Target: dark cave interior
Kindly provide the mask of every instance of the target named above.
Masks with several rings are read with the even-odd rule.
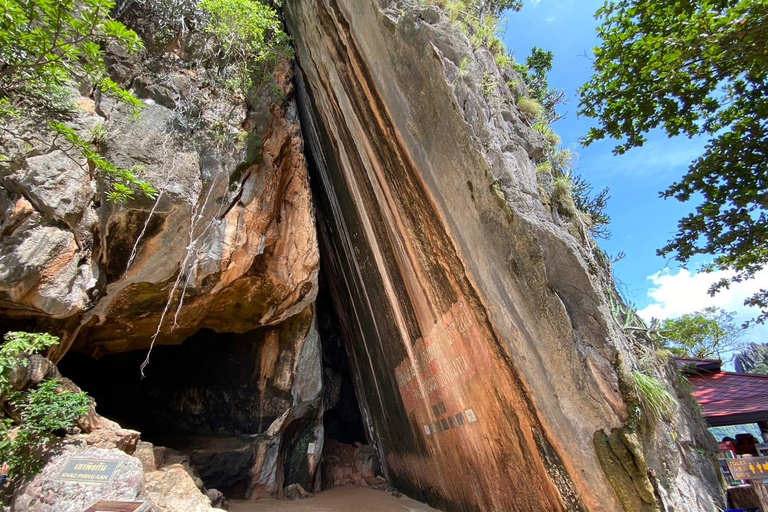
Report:
[[[271,329],[260,329],[241,334],[224,333],[202,330],[176,346],[155,346],[143,379],[139,369],[147,354],[146,350],[106,355],[98,359],[71,350],[58,364],[62,375],[71,379],[96,400],[99,413],[124,427],[140,431],[142,440],[176,450],[190,457],[190,462],[208,488],[216,488],[232,499],[247,496],[250,472],[259,443],[267,443],[266,431],[283,412],[294,405],[290,387],[281,384],[279,375],[263,379],[261,373],[262,350]],[[323,419],[325,438],[348,444],[368,442],[353,384],[349,363],[337,317],[330,298],[323,285],[316,304],[316,319],[322,345]],[[297,483],[312,485],[307,479],[306,445],[315,429],[318,411],[315,407],[313,416],[295,418],[284,430],[279,447],[284,484]],[[293,367],[291,340],[280,338],[277,366]]]

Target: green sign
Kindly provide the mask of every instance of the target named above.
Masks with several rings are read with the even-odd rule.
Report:
[[[58,475],[54,480],[91,483],[105,483],[110,481],[121,462],[116,460],[107,460],[76,458],[70,458]]]

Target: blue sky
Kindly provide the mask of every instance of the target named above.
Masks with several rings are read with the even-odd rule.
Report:
[[[611,218],[612,239],[599,243],[611,257],[624,252],[626,257],[614,265],[614,272],[627,299],[635,305],[644,317],[672,318],[712,305],[737,312],[741,321],[757,315],[742,305],[744,298],[768,283],[768,269],[756,280],[734,288],[711,299],[705,291],[716,276],[696,273],[697,264],[687,270],[655,254],[676,232],[678,220],[694,208],[696,204],[660,199],[658,193],[682,176],[692,160],[703,151],[705,140],[680,137],[669,139],[662,131],[650,133],[645,147],[633,149],[620,157],[611,154],[615,141],[600,141],[584,149],[577,142],[594,123],[591,119],[577,116],[577,91],[592,75],[591,49],[599,44],[595,29],[598,23],[592,14],[603,5],[603,0],[525,0],[524,9],[518,13],[510,13],[502,20],[503,40],[519,62],[523,62],[533,46],[553,51],[555,57],[549,77],[549,85],[567,90],[570,101],[558,110],[567,113],[566,118],[552,125],[566,147],[572,148],[580,155],[576,163],[576,170],[594,185],[595,191],[610,186],[611,196],[607,210]],[[768,342],[768,325],[750,329],[746,341]]]

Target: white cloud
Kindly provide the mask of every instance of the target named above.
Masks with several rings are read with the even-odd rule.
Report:
[[[713,297],[708,294],[709,287],[718,280],[732,276],[732,272],[719,271],[708,273],[699,273],[691,274],[687,269],[681,269],[675,274],[666,270],[647,278],[652,284],[648,291],[648,296],[653,302],[638,312],[640,316],[646,319],[653,317],[661,319],[671,318],[694,312],[710,306],[718,307],[746,315],[756,315],[757,311],[753,308],[749,308],[743,305],[744,299],[762,289],[768,281],[768,269],[764,269],[756,274],[755,279],[739,283],[732,284],[729,289],[722,290]]]
[[[722,278],[732,276],[730,272],[721,271],[709,273],[699,273],[691,274],[687,269],[680,269],[676,274],[666,270],[647,278],[652,284],[647,293],[651,303],[637,312],[644,320],[674,318],[712,306],[721,308],[727,311],[735,311],[737,322],[744,322],[757,316],[760,312],[755,308],[744,306],[743,300],[766,286],[768,282],[768,267],[756,274],[754,279],[740,283],[733,283],[729,289],[722,290],[713,297],[709,295],[708,289],[716,281]],[[768,325],[751,328],[743,340],[764,343],[768,342]]]
[[[535,6],[539,4],[542,1],[540,0],[531,0],[531,4]]]
[[[549,24],[549,23],[553,23],[556,19],[555,17],[549,17],[545,19],[545,22]]]

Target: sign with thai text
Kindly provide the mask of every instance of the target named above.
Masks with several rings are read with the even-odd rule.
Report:
[[[726,460],[728,466],[730,470],[732,477],[737,480],[754,479],[759,479],[768,478],[768,457],[747,457],[749,458],[730,459]]]
[[[116,460],[107,460],[76,458],[70,458],[66,463],[58,475],[55,479],[56,480],[91,483],[105,483],[110,481],[121,462]]]

